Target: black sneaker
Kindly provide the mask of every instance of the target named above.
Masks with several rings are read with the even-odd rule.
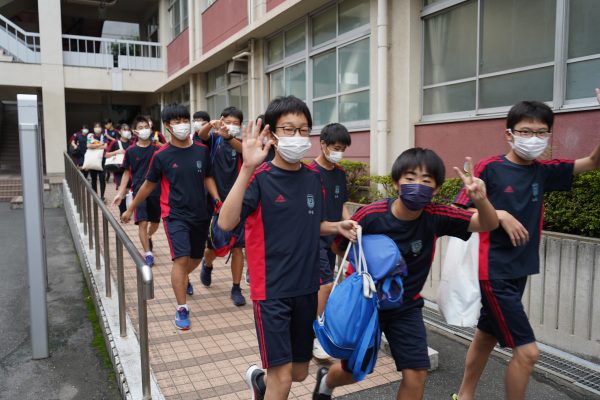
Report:
[[[151,238],[148,239],[149,243],[149,251],[151,251],[152,253],[153,249],[153,243]]]
[[[245,379],[251,391],[251,400],[264,400],[266,389],[264,382],[264,376],[265,372],[257,367],[256,365],[252,365],[247,369]]]
[[[238,286],[233,286],[231,290],[231,296],[230,296],[235,306],[242,306],[246,304],[246,300],[244,296],[243,296],[241,292],[241,289],[238,284]]]
[[[331,400],[333,396],[329,395],[320,393],[319,390],[322,380],[328,372],[328,368],[324,367],[320,367],[317,372],[315,390],[314,388],[312,400]]]
[[[193,296],[192,295],[194,294],[194,290],[192,285],[191,282],[188,281],[188,283],[186,291],[187,295]]]
[[[208,267],[205,261],[203,259],[200,274],[200,279],[203,285],[207,287],[211,286],[212,278],[212,273],[213,267]]]

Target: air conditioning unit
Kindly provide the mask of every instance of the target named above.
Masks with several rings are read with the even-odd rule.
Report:
[[[237,60],[232,60],[228,62],[227,69],[227,73],[232,74],[232,73],[247,74],[247,61]]]

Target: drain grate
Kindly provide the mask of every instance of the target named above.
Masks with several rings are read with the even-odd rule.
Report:
[[[594,394],[600,395],[600,368],[596,370],[566,359],[559,356],[540,349],[540,356],[535,368],[559,377],[573,384]],[[423,307],[423,314],[425,322],[440,329],[471,341],[475,333],[473,328],[468,328],[458,327],[446,324],[441,315],[431,308]],[[512,350],[496,346],[495,351],[508,356],[512,356]]]

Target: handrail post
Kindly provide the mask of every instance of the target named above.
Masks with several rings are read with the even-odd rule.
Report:
[[[120,336],[125,337],[127,336],[126,315],[126,307],[124,274],[123,253],[123,243],[116,234],[117,270],[117,277],[118,299],[119,314]]]
[[[96,270],[99,270],[101,268],[100,263],[100,256],[99,223],[98,206],[96,202],[94,202],[93,216],[94,218],[94,244],[95,252]],[[106,282],[107,285],[111,282]]]
[[[81,185],[82,205],[82,211],[80,215],[80,219],[81,218],[83,223],[84,233],[86,235],[88,235],[88,228],[87,211],[87,207],[88,199],[87,192],[84,185]]]
[[[109,243],[108,220],[104,214],[103,215],[102,219],[103,223],[103,254],[105,270],[105,283],[106,289],[105,293],[106,297],[110,298],[112,297],[111,278],[111,269]]]
[[[139,268],[136,269],[137,285],[138,307],[139,333],[141,364],[142,388],[143,399],[151,399],[149,357],[148,333],[147,312],[147,304],[146,293],[144,289],[143,275]],[[151,267],[144,265],[141,269],[148,269]]]
[[[88,227],[89,251],[90,250],[91,251],[93,247],[93,243],[92,226],[91,227],[92,221],[92,206],[91,204],[93,199],[92,198],[91,194],[87,191],[86,192],[86,215]]]

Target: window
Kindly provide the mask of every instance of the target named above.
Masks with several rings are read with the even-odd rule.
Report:
[[[189,109],[190,105],[190,88],[189,84],[185,84],[172,91],[167,93],[165,97],[165,104],[169,104],[176,103],[183,105]]]
[[[594,96],[593,89],[600,78],[600,41],[588,39],[600,36],[600,9],[594,0],[516,0],[508,4],[502,0],[469,0],[448,2],[448,7],[434,10],[429,14],[426,7],[438,1],[424,0],[423,31],[423,119],[469,116],[504,111],[513,104],[524,99],[534,99],[550,103],[556,109],[573,104],[588,105]],[[556,38],[567,37],[567,43],[556,43]],[[564,46],[567,50],[565,55],[554,50]],[[566,13],[562,11],[566,4],[568,9]]]
[[[202,12],[208,8],[217,1],[215,0],[202,0],[201,3],[202,8],[201,9]]]
[[[312,112],[314,127],[319,127],[331,122],[340,122],[346,124],[351,130],[369,127],[370,111],[370,14],[370,2],[366,0],[343,0],[312,15],[306,16],[301,22],[271,37],[266,44],[268,84],[268,94],[269,100],[282,95],[294,95],[306,101]]]
[[[243,111],[244,118],[251,118],[248,114],[249,107],[248,102],[248,82],[246,74],[234,73],[228,73],[225,64],[208,72],[207,77],[207,110],[212,118],[217,118],[225,107],[233,106]]]
[[[186,29],[188,26],[188,7],[187,0],[169,0],[169,12],[171,28],[171,38],[173,39]]]

